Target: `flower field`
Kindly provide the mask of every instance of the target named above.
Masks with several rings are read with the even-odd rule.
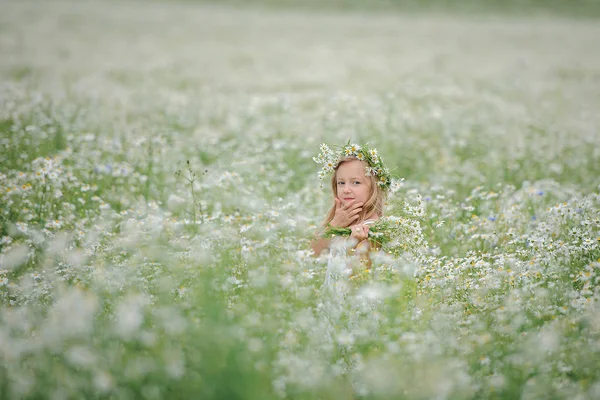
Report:
[[[3,1],[0,20],[0,399],[110,398],[291,399],[598,399],[600,394],[600,62],[598,20],[571,17],[387,12],[319,11],[223,6],[191,2]],[[403,231],[405,252],[373,254],[370,271],[354,265],[332,285],[326,259],[311,257],[310,243],[332,201],[327,182],[321,189],[314,160],[322,143],[343,145],[350,140],[375,146],[397,180],[385,210]]]

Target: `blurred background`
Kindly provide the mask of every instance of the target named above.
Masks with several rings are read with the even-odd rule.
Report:
[[[509,13],[515,15],[553,15],[595,17],[600,15],[600,5],[598,0],[508,0],[504,1],[500,0],[372,0],[368,1],[354,0],[302,0],[298,1],[290,0],[224,0],[220,1],[202,0],[181,0],[191,2],[252,7],[266,7],[294,9],[321,10],[386,11],[396,12],[417,11],[451,12],[494,13]]]

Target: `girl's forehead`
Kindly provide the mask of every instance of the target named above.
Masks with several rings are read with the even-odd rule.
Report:
[[[338,176],[345,176],[352,175],[355,177],[359,177],[365,176],[365,170],[364,166],[362,162],[358,160],[351,161],[345,162],[338,167],[336,175]]]
[[[360,172],[361,176],[365,174],[365,167],[361,161],[357,160],[352,160],[354,161],[347,161],[339,166],[337,170],[338,175],[343,174],[351,173],[355,173]]]

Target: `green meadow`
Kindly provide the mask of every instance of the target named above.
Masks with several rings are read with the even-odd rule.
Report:
[[[445,2],[276,1],[122,1],[2,1],[0,16],[0,399],[531,399],[595,399],[600,397],[600,26],[598,3],[592,0],[480,2],[466,0],[451,7]],[[409,227],[405,243],[419,243],[402,254],[372,253],[373,268],[364,271],[350,258],[348,274],[330,286],[331,259],[311,256],[310,244],[333,200],[328,181],[321,188],[315,161],[321,144],[342,145],[350,140],[376,147],[398,183],[386,202],[386,215],[401,216]]]

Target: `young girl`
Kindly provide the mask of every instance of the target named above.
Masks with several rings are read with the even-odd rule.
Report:
[[[350,228],[350,240],[344,240],[343,247],[347,250],[352,250],[368,261],[368,254],[372,246],[369,236],[369,226],[383,216],[383,208],[386,195],[391,183],[389,172],[375,149],[348,143],[337,152],[332,150],[325,144],[321,145],[321,153],[318,157],[314,158],[315,162],[323,164],[323,169],[318,173],[321,179],[331,173],[332,177],[331,181],[334,203],[325,218],[319,236],[332,232],[348,231],[342,228]],[[332,239],[328,237],[319,237],[313,241],[311,245],[315,256],[319,256],[324,250],[332,247]]]

